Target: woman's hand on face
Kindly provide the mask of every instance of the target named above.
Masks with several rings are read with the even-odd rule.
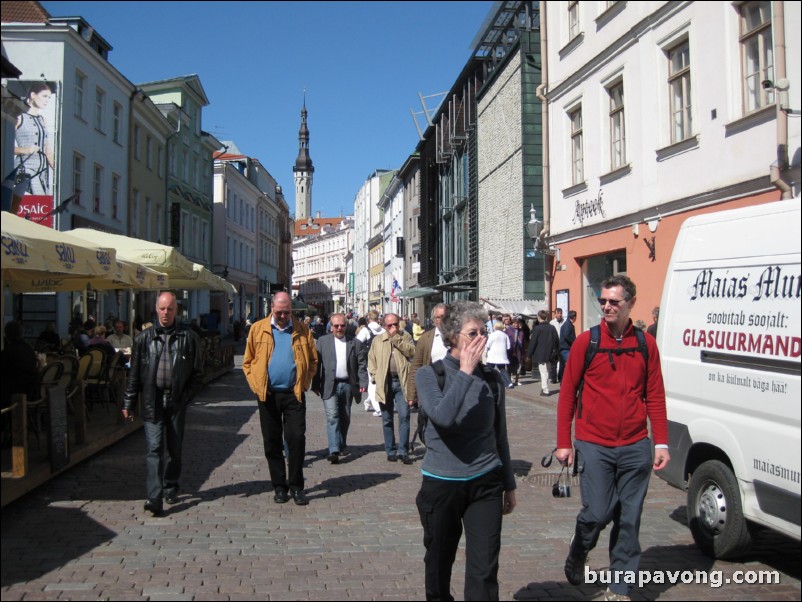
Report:
[[[474,370],[481,360],[484,352],[487,340],[487,336],[478,336],[468,341],[464,348],[460,351],[460,370],[468,374],[472,374]]]

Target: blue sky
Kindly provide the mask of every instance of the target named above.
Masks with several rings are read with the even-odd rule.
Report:
[[[282,186],[292,213],[295,205],[292,169],[298,153],[298,131],[305,88],[311,153],[315,169],[312,208],[327,217],[353,213],[353,200],[363,182],[375,169],[398,168],[414,149],[419,139],[410,111],[422,111],[418,93],[426,96],[448,91],[470,56],[470,47],[493,2],[67,2],[45,1],[41,3],[53,16],[81,16],[113,46],[109,61],[132,82],[138,83],[197,73],[211,103],[204,109],[203,128],[222,140],[233,140],[243,153],[258,158]]]

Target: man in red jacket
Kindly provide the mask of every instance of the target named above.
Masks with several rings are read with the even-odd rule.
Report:
[[[605,594],[605,600],[629,600],[629,585],[625,581],[630,570],[637,574],[641,551],[638,539],[641,514],[650,476],[650,467],[660,471],[669,461],[665,393],[658,350],[653,337],[645,336],[649,364],[639,347],[630,315],[636,301],[636,286],[627,276],[616,276],[603,281],[599,301],[603,313],[598,350],[585,370],[586,352],[591,340],[591,332],[587,331],[578,336],[569,354],[558,404],[556,457],[564,465],[573,465],[575,460],[571,437],[571,427],[575,417],[576,460],[583,468],[581,482],[582,505],[564,568],[567,579],[576,586],[583,582],[587,555],[595,546],[601,532],[609,522],[613,522],[609,546],[610,568],[613,579]],[[650,422],[655,443],[654,456],[652,461],[652,444],[648,436],[647,417]]]

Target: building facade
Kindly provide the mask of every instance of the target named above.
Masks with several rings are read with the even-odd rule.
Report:
[[[55,18],[43,13],[40,22],[2,22],[2,46],[9,60],[22,72],[18,81],[7,81],[7,89],[20,98],[46,94],[48,98],[38,101],[45,131],[44,151],[28,154],[14,154],[16,161],[32,178],[36,185],[24,197],[18,213],[42,224],[61,230],[88,227],[125,235],[128,230],[127,192],[129,188],[128,144],[131,97],[135,86],[107,61],[112,46],[81,17]],[[62,337],[67,335],[66,326],[72,319],[81,320],[86,314],[102,320],[110,315],[127,317],[127,306],[123,296],[110,292],[91,291],[52,295],[46,303],[47,320],[60,324]],[[32,141],[21,139],[22,128],[17,130],[15,148],[27,148]],[[27,113],[16,116],[19,121],[28,119]],[[24,316],[27,310],[23,307],[17,311]],[[21,296],[23,306],[29,296]]]
[[[400,294],[406,288],[403,277],[405,272],[405,241],[404,237],[405,213],[405,207],[404,198],[405,188],[403,179],[396,173],[378,203],[378,207],[383,220],[382,237],[384,273],[382,287],[385,292],[383,298],[382,313],[393,312],[403,317],[406,305]]]
[[[532,207],[542,216],[542,163],[541,106],[536,94],[540,79],[540,36],[537,3],[519,3],[518,9],[526,19],[511,19],[504,37],[503,53],[495,48],[495,29],[484,33],[484,53],[496,57],[495,63],[485,63],[485,82],[479,92],[477,105],[478,175],[478,297],[501,301],[532,301],[526,304],[533,309],[547,308],[544,255],[536,255],[524,228]]]
[[[208,269],[212,269],[212,235],[213,215],[212,156],[222,145],[216,138],[202,129],[202,110],[209,102],[198,76],[191,75],[139,84],[139,88],[150,98],[176,130],[167,143],[166,243],[178,249],[184,256]],[[225,292],[213,292],[203,289],[186,291],[179,298],[179,315],[187,320],[209,314],[211,295],[227,296]]]
[[[346,297],[348,281],[346,262],[352,243],[353,217],[323,218],[318,217],[296,222],[296,234],[293,245],[294,272],[293,277],[293,290],[299,300],[316,308],[319,313],[327,316],[332,313],[346,311]]]
[[[544,243],[560,252],[561,264],[552,263],[553,304],[579,312],[578,330],[599,322],[598,293],[602,279],[623,272],[636,281],[640,295],[632,317],[650,323],[650,310],[659,303],[669,260],[680,224],[689,216],[788,198],[799,191],[800,122],[787,116],[800,102],[799,2],[692,3],[591,3],[555,2],[541,7],[548,34],[545,119],[549,138],[547,161],[548,211],[545,216]]]

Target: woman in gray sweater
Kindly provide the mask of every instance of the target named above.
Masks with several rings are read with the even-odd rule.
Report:
[[[505,389],[496,372],[482,365],[481,359],[487,340],[487,313],[479,303],[458,300],[449,305],[441,326],[443,339],[450,344],[450,351],[439,366],[426,366],[417,371],[415,376],[420,408],[428,418],[425,434],[426,451],[422,466],[423,482],[416,500],[424,532],[426,600],[453,600],[450,589],[452,568],[463,529],[466,534],[465,600],[498,600],[498,565],[501,537],[502,515],[512,512],[516,504],[515,485],[507,436],[504,393]],[[438,370],[441,374],[442,389],[438,380]]]

